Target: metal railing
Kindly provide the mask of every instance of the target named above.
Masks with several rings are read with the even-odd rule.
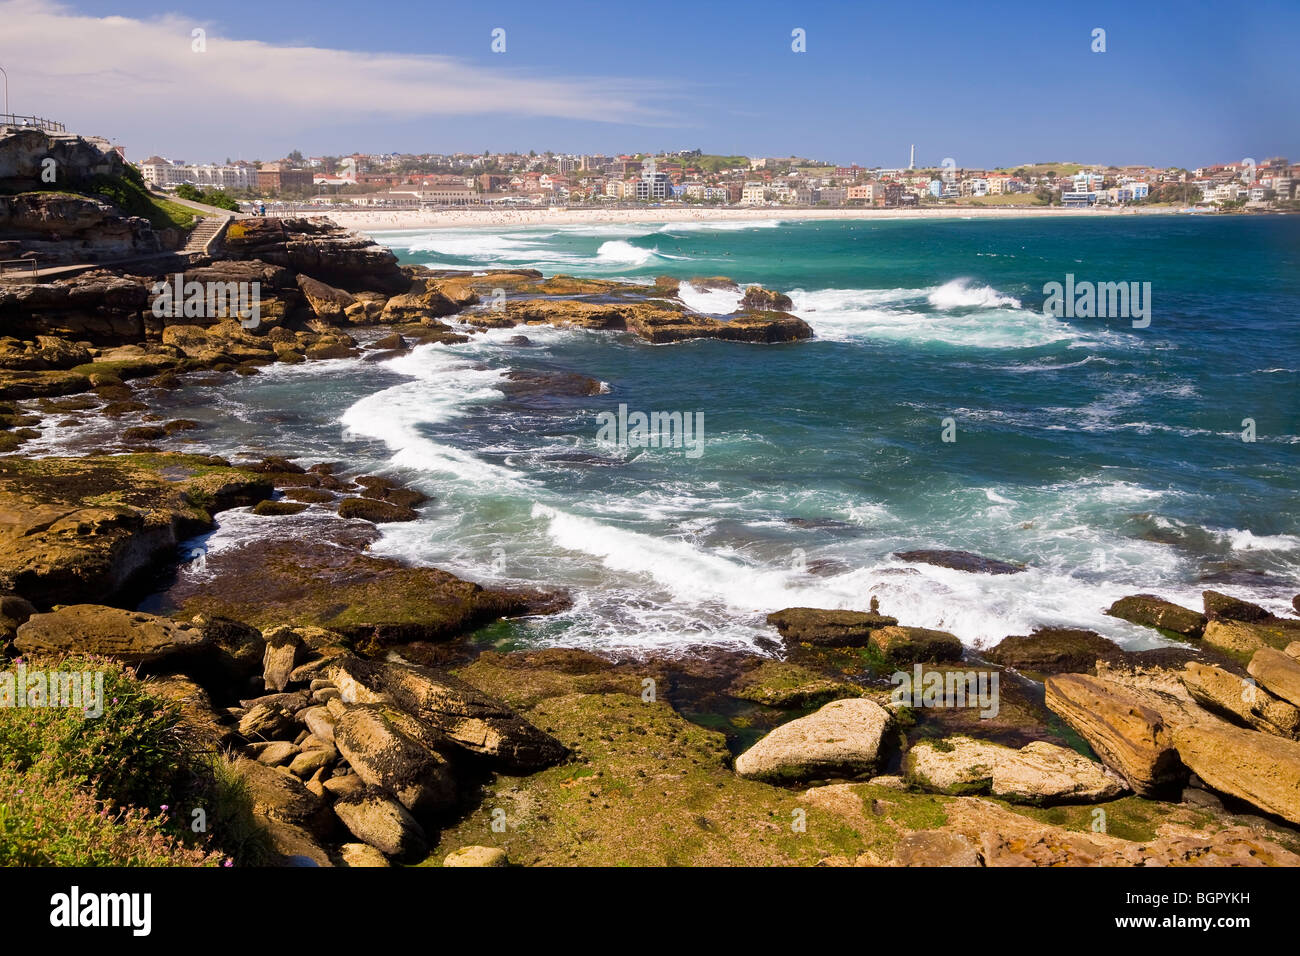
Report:
[[[46,118],[34,116],[27,116],[5,113],[0,113],[0,125],[35,127],[54,132],[67,132],[64,124]]]
[[[0,260],[0,277],[12,275],[21,275],[29,273],[33,277],[38,276],[38,266],[35,257],[26,259]],[[12,268],[16,266],[21,268]]]

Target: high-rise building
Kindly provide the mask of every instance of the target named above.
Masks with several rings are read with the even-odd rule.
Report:
[[[913,143],[910,150],[909,169],[915,169],[915,146]]]

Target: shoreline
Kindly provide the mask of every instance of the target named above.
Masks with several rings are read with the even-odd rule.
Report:
[[[1077,209],[1058,207],[993,207],[893,209],[845,208],[816,209],[723,207],[717,208],[648,207],[643,209],[569,209],[551,207],[525,210],[513,209],[394,210],[366,212],[327,211],[328,217],[347,230],[378,233],[411,229],[478,228],[568,225],[605,225],[651,223],[778,221],[842,220],[851,221],[1000,219],[1055,217],[1119,217],[1174,214],[1174,210],[1165,208]]]

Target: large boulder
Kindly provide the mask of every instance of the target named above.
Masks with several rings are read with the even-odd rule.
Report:
[[[335,826],[328,807],[321,798],[306,788],[303,783],[286,771],[265,765],[253,760],[241,757],[236,759],[231,766],[233,776],[245,785],[254,809],[284,823],[302,828],[316,837],[329,837]]]
[[[879,766],[883,734],[893,718],[880,704],[865,698],[834,700],[810,715],[791,721],[776,728],[736,759],[735,770],[740,776],[777,783],[836,777],[858,777],[874,773]]]
[[[146,613],[96,605],[66,605],[53,612],[33,615],[17,631],[15,646],[19,652],[30,655],[55,656],[71,653],[111,657],[132,665],[150,665],[196,657],[209,648],[208,640],[201,628]]]
[[[330,677],[342,692],[345,701],[360,703],[391,703],[411,717],[447,738],[451,743],[503,771],[529,773],[563,760],[569,751],[558,741],[530,724],[502,704],[461,681],[428,668],[347,656],[335,659],[329,666]]]
[[[874,630],[869,638],[871,646],[895,663],[938,662],[958,660],[962,656],[963,646],[958,638],[950,633],[933,629],[893,625]]]
[[[1293,705],[1300,706],[1300,662],[1286,653],[1269,648],[1261,648],[1255,652],[1248,666],[1248,672],[1272,693]]]
[[[785,640],[830,647],[853,646],[866,646],[872,632],[882,627],[896,625],[897,619],[875,613],[849,610],[829,610],[797,607],[784,609],[769,614],[766,619],[768,623],[774,625]]]
[[[406,292],[411,281],[398,265],[396,257],[390,250],[361,235],[344,230],[326,217],[311,218],[263,218],[243,219],[231,224],[224,238],[225,255],[237,259],[255,259],[292,270],[333,286],[352,292],[367,290],[392,293]]]
[[[1193,699],[1207,709],[1259,730],[1294,738],[1300,730],[1300,709],[1288,702],[1281,700],[1254,682],[1228,672],[1222,668],[1195,661],[1185,663],[1182,679]]]
[[[305,275],[298,275],[296,279],[299,288],[317,318],[329,325],[340,325],[344,323],[346,309],[356,304],[357,299],[349,293],[331,286]]]
[[[428,840],[424,830],[411,814],[399,803],[381,790],[369,787],[358,791],[340,795],[333,804],[334,812],[352,834],[358,839],[391,858],[410,861],[420,858],[427,852]]]
[[[1088,743],[1104,764],[1124,778],[1135,792],[1144,796],[1158,796],[1176,786],[1185,776],[1170,729],[1161,713],[1150,706],[1136,693],[1112,681],[1081,674],[1063,674],[1050,677],[1045,682],[1045,705],[1058,715]]]
[[[1121,598],[1112,604],[1106,613],[1130,622],[1187,637],[1200,638],[1205,629],[1207,619],[1203,615],[1150,594],[1140,594]]]
[[[907,782],[922,789],[952,795],[987,793],[1010,802],[1043,805],[1070,802],[1096,802],[1116,798],[1128,789],[1122,780],[1106,771],[1104,767],[1071,750],[1041,741],[1035,741],[1017,750],[1003,745],[958,735],[939,741],[921,741],[908,752],[905,765]]]
[[[1205,616],[1210,620],[1231,620],[1247,622],[1266,621],[1274,616],[1261,606],[1211,590],[1207,590],[1202,593]]]
[[[1181,760],[1211,788],[1247,802],[1264,811],[1300,825],[1300,742],[1237,727],[1220,720],[1208,717],[1201,721],[1180,726],[1174,731],[1174,738]]]
[[[405,808],[419,815],[449,807],[456,799],[455,782],[447,760],[428,745],[437,742],[436,734],[431,734],[406,715],[378,704],[361,704],[348,707],[334,725],[334,744],[364,783],[391,793]]]
[[[1042,674],[1093,672],[1099,659],[1113,660],[1123,657],[1123,651],[1113,642],[1090,630],[1069,628],[1038,628],[1028,635],[1010,635],[984,654],[989,661],[1019,670]]]
[[[913,563],[923,563],[971,573],[983,573],[995,575],[1021,573],[1027,570],[1023,565],[990,558],[967,551],[935,549],[920,549],[895,553],[894,558]]]
[[[1238,660],[1245,661],[1257,650],[1267,647],[1283,649],[1290,643],[1300,638],[1300,622],[1280,619],[1259,620],[1252,622],[1218,619],[1209,622],[1204,633],[1204,641]]]

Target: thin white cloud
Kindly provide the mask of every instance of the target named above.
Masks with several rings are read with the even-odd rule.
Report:
[[[653,104],[668,91],[656,83],[637,79],[544,77],[509,68],[507,51],[498,70],[448,57],[364,52],[278,44],[226,37],[212,24],[175,15],[150,20],[86,16],[47,0],[0,0],[0,65],[9,70],[12,111],[78,121],[79,131],[138,135],[147,123],[186,127],[184,139],[193,145],[198,124],[227,134],[210,137],[212,147],[249,134],[367,119],[408,120],[439,116],[520,116],[660,126],[672,117]],[[194,52],[192,30],[206,30],[206,52]],[[166,142],[167,136],[150,136],[153,141]]]

